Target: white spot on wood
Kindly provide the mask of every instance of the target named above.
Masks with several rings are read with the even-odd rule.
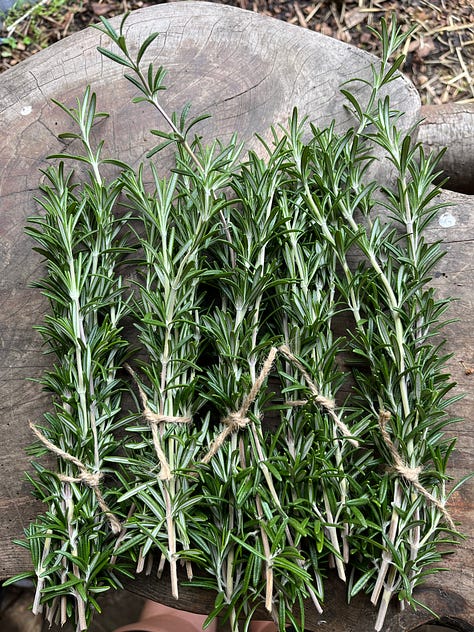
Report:
[[[439,218],[439,225],[444,228],[448,228],[453,227],[456,223],[456,219],[452,213],[448,211],[448,212],[443,213]]]
[[[21,108],[20,113],[22,116],[26,116],[30,114],[32,111],[32,106],[30,105],[26,105]]]

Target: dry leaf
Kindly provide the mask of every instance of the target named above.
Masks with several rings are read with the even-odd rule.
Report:
[[[433,39],[430,37],[426,38],[421,38],[413,41],[409,46],[408,51],[413,53],[416,59],[421,60],[431,54],[436,48]]]
[[[95,15],[100,16],[106,15],[108,13],[114,8],[110,5],[97,2],[92,2],[91,5],[92,10]]]
[[[345,12],[344,23],[348,28],[352,28],[365,21],[368,14],[362,12],[357,8],[355,8]]]

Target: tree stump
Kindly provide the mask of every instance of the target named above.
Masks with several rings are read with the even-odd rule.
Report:
[[[30,468],[24,449],[32,441],[27,420],[39,420],[49,404],[38,385],[26,379],[38,377],[48,364],[33,326],[40,323],[47,305],[31,283],[40,276],[41,263],[24,231],[26,218],[34,212],[40,169],[47,165],[46,156],[66,149],[56,134],[70,129],[70,122],[50,98],[72,105],[89,83],[97,94],[98,108],[111,114],[96,130],[106,141],[104,151],[136,166],[154,143],[149,130],[162,124],[145,104],[132,105],[133,89],[122,78],[122,69],[97,54],[96,45],[109,45],[97,31],[90,29],[65,39],[2,75],[0,91],[0,129],[4,147],[0,157],[0,425],[3,439],[0,450],[0,579],[30,568],[28,554],[11,542],[42,508],[32,500],[23,472]],[[316,125],[325,126],[333,119],[340,130],[354,124],[338,90],[343,82],[354,77],[369,78],[374,57],[344,43],[276,20],[226,6],[197,2],[164,4],[132,13],[127,23],[128,40],[138,43],[155,30],[162,33],[153,49],[156,62],[169,71],[163,101],[168,110],[178,110],[191,101],[193,117],[207,112],[213,116],[201,124],[199,131],[206,141],[218,136],[225,141],[236,131],[248,147],[256,147],[255,132],[268,139],[270,124],[286,123],[294,105]],[[472,266],[474,228],[474,201],[466,195],[444,193],[441,198],[455,205],[440,212],[438,224],[431,229],[432,239],[444,239],[447,255],[439,265],[434,282],[441,295],[459,296],[450,314],[459,320],[445,329],[452,358],[449,364],[460,391],[468,394],[451,412],[467,420],[452,431],[460,438],[452,463],[451,474],[456,480],[473,468],[474,436],[468,421],[473,407],[474,349],[468,315],[473,303]],[[474,531],[473,486],[467,483],[454,495],[449,510],[468,538],[445,560],[447,573],[433,575],[419,591],[419,598],[448,622],[459,620],[466,631],[474,626],[474,566],[471,537]],[[372,629],[375,614],[367,599],[359,596],[347,606],[344,587],[331,577],[323,616],[307,610],[307,628],[334,631]],[[201,612],[208,611],[215,597],[198,590],[182,589],[179,603],[170,598],[167,582],[138,577],[128,588],[174,606]],[[401,125],[407,129],[419,118],[420,105],[417,93],[408,81],[400,77],[389,88],[392,104],[405,112]],[[393,604],[386,630],[410,629],[433,618],[425,612],[399,611]],[[378,178],[388,177],[387,162],[382,160],[376,165]],[[358,83],[358,97],[363,101],[366,90]]]
[[[468,194],[474,194],[474,103],[465,104],[450,103],[439,106],[423,106],[421,112],[423,120],[419,130],[419,140],[428,151],[438,151],[446,146],[446,152],[440,163],[440,167],[443,171],[443,176],[449,178],[446,187],[452,190]]]

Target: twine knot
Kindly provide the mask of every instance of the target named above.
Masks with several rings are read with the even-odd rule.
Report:
[[[352,438],[352,434],[346,424],[340,418],[336,411],[336,406],[334,400],[326,397],[320,393],[320,391],[304,366],[291,351],[287,345],[281,345],[277,350],[286,357],[289,362],[299,370],[303,377],[312,396],[310,399],[289,401],[288,404],[292,406],[303,406],[307,404],[311,401],[324,408],[341,432],[354,447],[358,447],[359,443],[356,439]]]
[[[404,478],[409,482],[414,484],[419,483],[419,476],[423,468],[419,466],[417,467],[411,468],[403,464],[396,467],[397,472]]]
[[[243,429],[250,423],[250,419],[248,417],[244,416],[239,412],[232,412],[222,421],[229,427],[232,432]]]
[[[90,487],[92,488],[96,488],[99,486],[100,482],[103,477],[103,472],[97,472],[95,473],[87,471],[82,471],[79,475],[79,479]]]
[[[113,534],[118,534],[122,528],[121,522],[118,519],[112,512],[108,506],[100,489],[100,482],[103,477],[103,472],[93,472],[86,467],[78,458],[72,455],[55,445],[31,422],[29,422],[29,426],[37,438],[52,452],[63,459],[72,463],[78,468],[79,472],[78,476],[70,476],[63,474],[58,474],[59,480],[66,483],[83,483],[92,489],[96,497],[97,502],[100,508],[107,517]]]
[[[146,394],[139,382],[135,372],[127,363],[125,367],[132,377],[138,390],[142,407],[142,416],[150,425],[152,432],[153,443],[157,457],[160,463],[160,468],[159,479],[168,481],[172,479],[173,475],[166,456],[162,446],[160,433],[158,427],[163,423],[174,423],[183,424],[191,423],[192,419],[190,416],[180,416],[168,415],[158,412],[158,413],[151,410],[148,404],[148,399]]]
[[[79,472],[78,476],[70,476],[63,474],[58,474],[58,478],[63,482],[76,483],[82,482],[89,486],[90,488],[95,489],[99,487],[100,482],[103,477],[103,472],[92,472],[86,469],[84,469]]]
[[[262,386],[269,374],[277,353],[277,348],[272,347],[263,365],[260,373],[253,384],[250,391],[239,410],[230,413],[221,421],[226,426],[216,438],[215,438],[208,451],[202,460],[202,464],[207,464],[216,453],[225,441],[229,435],[241,429],[243,429],[251,422],[247,415],[248,411],[255,400]]]
[[[441,512],[450,528],[456,532],[456,527],[449,513],[442,502],[427,490],[419,481],[419,476],[422,471],[421,466],[411,468],[404,462],[389,434],[387,428],[387,424],[391,417],[391,413],[382,409],[379,413],[379,417],[378,421],[381,434],[384,441],[389,450],[392,460],[393,470],[409,483],[423,496]]]
[[[156,413],[149,408],[146,404],[142,411],[142,415],[146,421],[147,421],[151,424],[172,423],[190,423],[193,419],[189,416],[179,416],[167,415],[159,413]],[[146,399],[146,396],[143,392],[143,394]]]

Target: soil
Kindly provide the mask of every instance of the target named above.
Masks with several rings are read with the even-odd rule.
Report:
[[[425,104],[437,104],[455,101],[465,103],[474,101],[474,0],[226,0],[227,4],[262,13],[339,39],[378,54],[378,42],[369,29],[378,27],[381,17],[389,18],[392,13],[396,14],[398,22],[403,29],[415,28],[405,48],[406,58],[404,71],[416,85]],[[0,73],[43,48],[98,21],[99,16],[112,17],[130,10],[161,3],[153,0],[100,0],[89,2],[78,0],[40,0],[41,7],[28,14],[28,6],[24,4],[13,16],[6,20],[0,35]]]

